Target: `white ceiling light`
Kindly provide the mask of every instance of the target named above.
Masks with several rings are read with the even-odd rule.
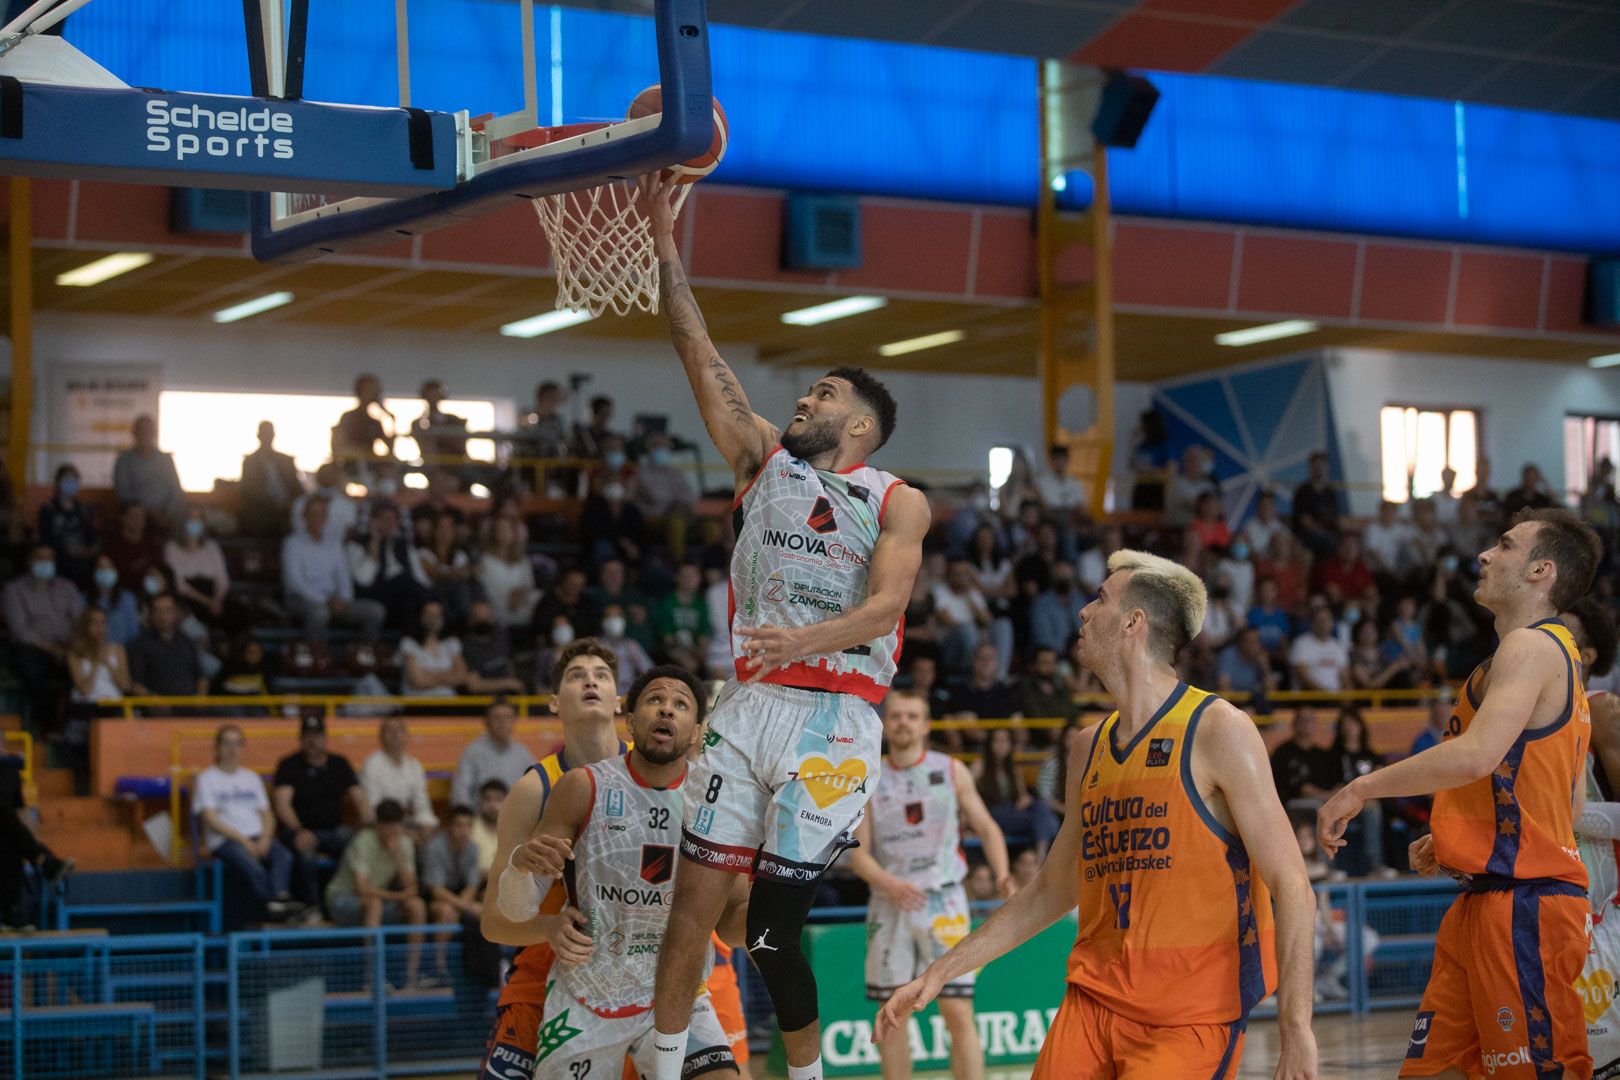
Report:
[[[885,307],[888,302],[887,298],[876,296],[854,296],[785,313],[780,316],[783,323],[800,326],[811,326],[842,318],[848,317]]]
[[[241,320],[290,303],[294,298],[294,294],[288,291],[277,291],[213,312],[212,321],[223,324]]]
[[[951,330],[881,345],[878,351],[883,357],[891,357],[956,343],[966,338],[962,330]]]
[[[524,338],[530,338],[563,329],[589,321],[594,317],[590,312],[570,309],[562,309],[548,312],[500,326],[500,333],[505,336]]]
[[[1219,334],[1214,337],[1217,344],[1235,347],[1250,345],[1314,332],[1319,328],[1317,323],[1313,321],[1296,319],[1267,324]]]
[[[150,264],[155,257],[149,252],[124,252],[109,255],[58,275],[55,280],[58,286],[86,287],[95,285],[117,276]]]
[[[1616,366],[1620,366],[1620,352],[1592,357],[1588,362],[1589,367],[1598,369]]]

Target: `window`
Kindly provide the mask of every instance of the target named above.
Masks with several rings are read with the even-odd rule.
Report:
[[[261,420],[269,420],[276,426],[276,449],[292,455],[300,472],[312,472],[331,457],[331,430],[341,415],[356,405],[353,396],[189,391],[162,391],[159,404],[160,445],[173,454],[183,490],[194,492],[212,491],[218,479],[235,481],[240,477],[242,458],[257,448],[256,429]],[[510,427],[512,405],[485,400],[446,400],[443,410],[467,418],[469,430],[489,432],[496,427],[498,407]],[[421,399],[389,397],[385,402],[395,419],[394,430],[404,432],[426,409]],[[494,461],[494,444],[488,439],[469,439],[468,456],[479,460]],[[396,440],[396,452],[403,461],[414,461],[420,453],[413,438],[406,437]]]
[[[1452,495],[1472,489],[1476,482],[1476,464],[1479,452],[1478,414],[1476,410],[1434,408],[1388,405],[1381,410],[1382,497],[1389,502],[1404,503],[1410,497],[1425,498],[1441,489],[1441,471],[1448,466],[1456,472]]]
[[[1620,463],[1620,418],[1583,415],[1566,415],[1564,422],[1564,489],[1567,494],[1581,495],[1587,491],[1593,471],[1598,462],[1607,459],[1611,462]]]

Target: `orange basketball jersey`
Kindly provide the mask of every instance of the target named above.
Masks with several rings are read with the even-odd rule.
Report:
[[[1455,872],[1518,879],[1558,879],[1586,888],[1589,880],[1573,833],[1574,799],[1584,779],[1584,763],[1590,740],[1590,709],[1579,679],[1579,654],[1569,630],[1558,619],[1547,619],[1532,625],[1560,644],[1567,667],[1567,702],[1560,717],[1550,726],[1523,732],[1490,776],[1436,794],[1431,822],[1439,864]],[[1485,696],[1491,661],[1487,660],[1471,674],[1454,708],[1444,739],[1451,740],[1466,731]]]
[[[1240,1021],[1275,988],[1276,972],[1270,892],[1253,872],[1242,841],[1218,822],[1195,789],[1192,773],[1192,748],[1201,715],[1214,696],[1181,682],[1148,724],[1128,744],[1119,745],[1117,712],[1102,723],[1081,781],[1079,808],[1079,932],[1068,963],[1068,981],[1120,1016],[1148,1025],[1230,1024]]]

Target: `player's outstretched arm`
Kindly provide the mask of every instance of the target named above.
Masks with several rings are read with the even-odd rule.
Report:
[[[518,851],[535,838],[546,799],[541,779],[535,772],[527,772],[514,786],[502,804],[497,823],[497,847],[490,869],[491,889],[498,892],[500,879]],[[524,946],[550,940],[557,931],[555,917],[544,916],[521,923],[510,920],[502,914],[498,903],[485,903],[481,919],[481,928],[486,938],[500,944]],[[564,785],[560,780],[552,794],[552,802],[562,792]]]
[[[1224,701],[1215,701],[1205,710],[1194,751],[1194,771],[1212,780],[1231,814],[1237,833],[1249,855],[1252,869],[1271,890],[1275,906],[1278,965],[1278,1016],[1281,1048],[1276,1080],[1313,1080],[1317,1075],[1317,1050],[1311,1023],[1314,990],[1313,951],[1316,900],[1294,831],[1276,792],[1265,745],[1250,717]]]
[[[1522,734],[1544,695],[1555,695],[1561,708],[1567,690],[1568,664],[1564,651],[1553,638],[1537,629],[1519,628],[1504,636],[1493,660],[1483,701],[1466,731],[1427,750],[1352,781],[1331,797],[1318,811],[1318,835],[1321,848],[1331,856],[1344,846],[1344,830],[1368,800],[1431,794],[1482,779],[1499,766],[1516,739]]]
[[[949,982],[1006,954],[1075,908],[1078,900],[1079,871],[1078,808],[1080,784],[1099,726],[1094,724],[1076,743],[1071,753],[1064,821],[1034,882],[1015,893],[981,925],[934,963],[919,978],[896,991],[879,1011],[874,1026],[873,1043],[881,1043],[913,1013],[927,1006]]]
[[[668,321],[671,337],[691,385],[707,429],[718,451],[732,468],[740,485],[750,482],[779,438],[779,430],[753,412],[747,397],[729,365],[718,355],[685,274],[673,235],[674,215],[670,200],[677,186],[656,173],[642,177],[638,189],[638,201],[650,224],[658,265],[660,306]]]
[[[984,855],[992,873],[998,892],[1005,898],[1010,898],[1014,892],[1010,871],[1010,862],[1004,835],[979,794],[970,772],[961,761],[952,759],[953,780],[962,817],[980,839]]]
[[[931,514],[926,495],[902,483],[891,491],[869,569],[867,597],[859,604],[836,617],[798,627],[762,626],[737,630],[745,652],[757,666],[751,681],[800,658],[837,653],[871,641],[893,631],[906,609],[922,558],[922,542],[928,531]]]

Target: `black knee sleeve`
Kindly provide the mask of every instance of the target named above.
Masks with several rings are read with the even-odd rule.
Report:
[[[791,884],[757,877],[751,889],[747,920],[747,950],[761,976],[773,1002],[780,1029],[789,1032],[801,1029],[816,1021],[819,1015],[816,986],[812,969],[801,948],[802,932],[816,892],[815,885]]]

